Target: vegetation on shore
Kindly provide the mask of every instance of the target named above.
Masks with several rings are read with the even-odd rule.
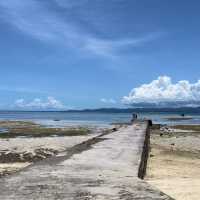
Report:
[[[67,128],[51,128],[39,125],[32,122],[20,121],[1,121],[0,124],[0,128],[8,129],[4,132],[0,133],[0,138],[4,138],[23,137],[39,137],[58,136],[77,136],[86,135],[90,133],[92,131],[88,128],[83,127]]]

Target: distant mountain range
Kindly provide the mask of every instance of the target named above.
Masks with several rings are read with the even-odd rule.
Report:
[[[66,112],[90,112],[107,113],[141,113],[145,112],[150,113],[162,113],[160,112],[167,113],[200,113],[200,107],[182,107],[178,108],[106,108],[92,109],[74,110],[69,110]]]
[[[83,112],[92,113],[178,113],[183,114],[195,113],[200,114],[200,107],[186,107],[172,108],[168,107],[170,108],[103,108],[93,109],[71,110],[60,111],[54,110],[40,110],[36,111],[30,110],[32,111],[24,110],[4,110],[0,111],[1,112],[66,112],[71,113],[69,112],[85,113]]]

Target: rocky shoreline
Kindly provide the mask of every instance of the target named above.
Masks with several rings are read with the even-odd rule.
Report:
[[[72,147],[84,141],[108,131],[112,131],[112,129],[89,127],[79,127],[79,126],[59,128],[51,128],[42,126],[31,122],[23,121],[0,121],[0,128],[3,130],[0,134],[0,177],[7,175],[22,169],[34,163],[50,157],[55,156],[59,153],[66,151]]]

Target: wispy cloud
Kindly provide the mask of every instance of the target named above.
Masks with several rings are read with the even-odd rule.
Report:
[[[104,98],[100,99],[101,102],[107,104],[116,104],[117,103],[116,100],[115,100],[111,98],[109,99]]]
[[[46,91],[42,91],[41,87],[40,89],[27,88],[23,87],[9,86],[2,86],[4,85],[0,86],[0,92],[3,92],[20,93],[18,94],[23,93],[32,94],[49,95],[50,92]]]
[[[47,100],[41,100],[40,98],[36,98],[29,102],[26,102],[23,98],[21,99],[16,100],[14,107],[16,108],[28,110],[59,110],[67,109],[67,108],[62,102],[58,100],[53,97],[48,97]]]
[[[152,33],[136,38],[123,38],[116,40],[109,40],[97,38],[88,38],[85,48],[86,49],[96,53],[100,55],[108,56],[112,56],[116,54],[120,51],[120,52],[124,50],[125,48],[130,47],[137,47],[143,44],[147,43],[156,39],[162,36],[164,34],[160,32],[154,32],[156,33]]]
[[[157,79],[147,84],[144,84],[139,87],[133,89],[128,96],[123,97],[122,102],[123,100],[123,103],[135,106],[142,106],[140,107],[149,106],[163,106],[161,107],[170,106],[176,107],[185,106],[200,106],[200,80],[199,80],[195,83],[190,83],[189,81],[185,80],[178,81],[177,83],[172,83],[172,81],[170,77],[166,76],[161,76]]]
[[[113,40],[111,39],[103,39],[88,31],[80,27],[69,19],[63,18],[57,13],[53,10],[46,6],[44,2],[35,0],[22,1],[20,0],[7,0],[5,1],[0,1],[0,17],[17,28],[19,30],[24,33],[29,35],[37,39],[45,42],[49,42],[69,47],[74,50],[83,52],[87,54],[89,52],[90,55],[94,54],[99,56],[112,57],[118,54],[119,52],[122,53],[125,48],[129,46],[138,46],[140,45],[156,39],[162,35],[159,33],[149,33],[145,35],[138,38],[121,38]],[[50,0],[49,3],[54,1],[60,6],[70,9],[75,6],[79,6],[87,2],[87,0],[78,1],[66,0]]]
[[[68,42],[76,36],[75,32],[72,26],[65,22],[61,19],[54,13],[46,9],[43,4],[38,1],[34,0],[25,1],[23,2],[19,0],[11,1],[13,0],[9,0],[5,1],[0,1],[0,8],[2,8],[2,12],[1,17],[9,23],[13,25],[21,31],[34,37],[40,40],[47,41],[52,41],[61,42],[68,41]]]
[[[54,0],[59,6],[65,8],[69,9],[74,7],[78,7],[83,5],[89,1],[87,0],[81,0],[77,1],[71,0]]]

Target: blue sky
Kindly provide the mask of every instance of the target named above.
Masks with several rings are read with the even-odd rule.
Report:
[[[199,57],[200,45],[200,23],[199,18],[200,2],[196,0],[191,1],[183,0],[153,0],[149,1],[129,0],[48,0],[29,0],[25,1],[17,0],[1,0],[0,7],[0,109],[52,109],[111,107],[121,107],[128,104],[152,102],[152,97],[159,101],[196,102],[200,96],[200,92],[198,82],[200,74],[200,61]],[[143,93],[143,84],[155,85],[160,92],[156,93],[154,87],[153,92],[159,96],[146,97]],[[171,94],[170,99],[166,98],[172,86],[175,92]],[[187,90],[182,85],[182,80],[186,80]],[[139,87],[140,95],[134,91]],[[167,82],[163,88],[162,80]],[[160,84],[151,83],[157,80]],[[176,97],[181,94],[181,98]]]

